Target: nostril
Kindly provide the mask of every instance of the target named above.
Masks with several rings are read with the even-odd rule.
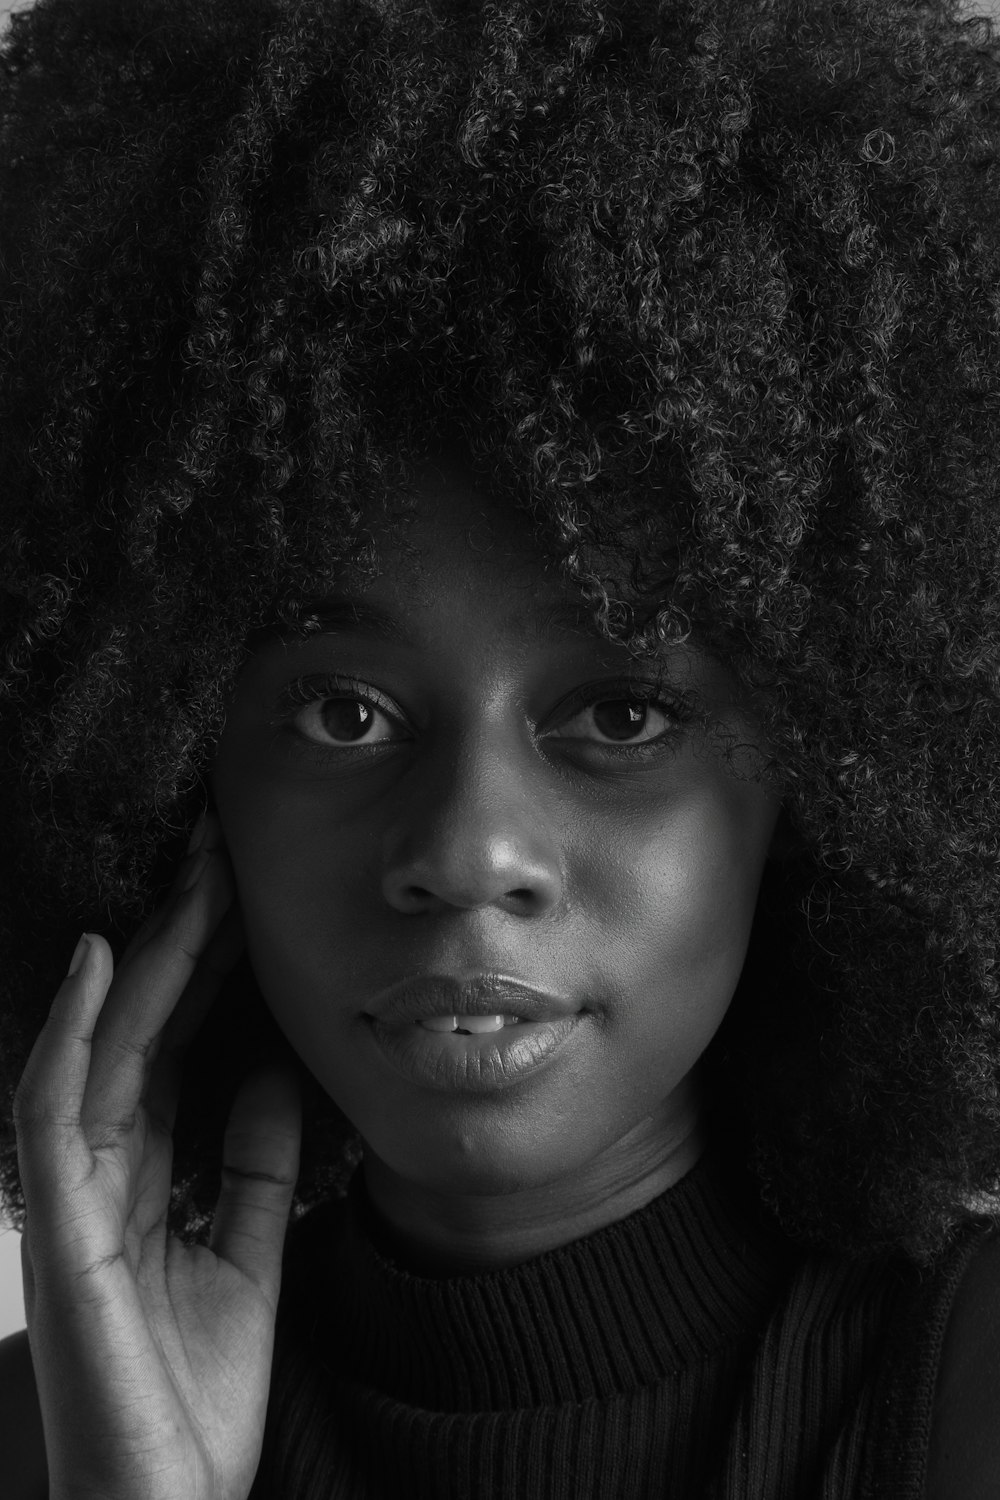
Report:
[[[527,886],[509,889],[496,903],[498,907],[511,913],[523,916],[535,915],[546,908],[545,893]]]
[[[382,879],[382,891],[390,904],[409,913],[437,911],[445,907],[467,910],[496,905],[522,916],[535,916],[557,901],[562,884],[554,855],[542,860],[509,841],[465,840],[459,850],[445,845],[440,828],[436,832],[437,843],[430,839],[426,847],[388,852]]]
[[[460,909],[472,910],[482,906],[495,904],[510,911],[529,912],[542,904],[539,892],[531,887],[511,888],[499,897],[476,899],[468,893],[438,893],[431,888],[416,884],[407,884],[399,888],[397,902],[401,909],[411,912],[424,912],[450,906]]]
[[[433,903],[435,899],[433,892],[426,888],[418,885],[408,885],[403,892],[404,898],[411,903],[422,905]]]

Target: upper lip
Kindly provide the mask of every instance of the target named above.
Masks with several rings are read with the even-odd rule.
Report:
[[[381,991],[366,1009],[366,1014],[383,1024],[398,1026],[441,1015],[515,1015],[527,1020],[550,1020],[576,1013],[580,1008],[566,997],[541,990],[520,980],[502,975],[484,973],[462,978],[450,975],[427,975],[402,980]]]

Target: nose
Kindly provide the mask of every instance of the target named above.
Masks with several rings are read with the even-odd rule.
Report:
[[[386,900],[396,910],[410,914],[495,907],[520,917],[537,917],[556,907],[562,898],[564,883],[561,850],[535,774],[497,747],[467,745],[408,779],[398,812],[385,836],[382,885]]]

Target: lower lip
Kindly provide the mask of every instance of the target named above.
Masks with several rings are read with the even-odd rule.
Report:
[[[432,1032],[415,1023],[390,1028],[369,1017],[372,1034],[379,1049],[395,1070],[414,1083],[449,1092],[487,1093],[500,1091],[514,1084],[544,1065],[576,1029],[580,1013],[553,1020],[512,1024],[497,1032],[474,1034]]]

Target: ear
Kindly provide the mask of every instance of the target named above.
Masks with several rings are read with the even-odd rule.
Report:
[[[806,848],[805,843],[793,825],[786,808],[782,806],[772,837],[768,852],[768,860],[780,863],[789,861],[803,854]]]

